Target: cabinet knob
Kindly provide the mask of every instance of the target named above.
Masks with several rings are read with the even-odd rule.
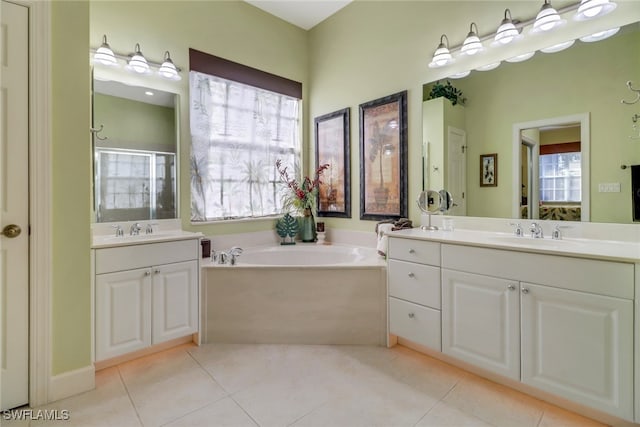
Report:
[[[152,273],[148,270],[146,270],[144,274],[146,276],[152,275],[150,274]]]
[[[522,292],[523,294],[527,294],[529,293],[529,289],[527,288],[522,288]]]
[[[413,313],[408,313],[408,317],[410,318],[414,318],[415,316],[415,314]]]
[[[415,250],[413,249],[409,249],[409,251],[407,251],[411,254],[414,254],[415,252]]]
[[[509,284],[507,287],[508,290],[513,291],[517,288],[516,287],[514,284]]]
[[[416,276],[415,275],[413,272],[409,272],[408,275],[408,277],[412,278]]]
[[[161,272],[159,268],[156,268],[154,271],[155,274],[159,274]]]

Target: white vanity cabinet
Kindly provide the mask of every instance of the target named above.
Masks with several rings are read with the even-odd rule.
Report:
[[[537,388],[628,420],[633,420],[633,328],[634,264],[455,245],[442,244],[443,296],[443,352],[475,365],[521,381]]]
[[[520,301],[517,281],[451,270],[442,269],[442,352],[483,368],[517,380],[520,380]]]
[[[94,249],[95,287],[95,360],[100,361],[141,349],[173,339],[189,335],[198,332],[198,309],[199,277],[198,273],[199,239],[175,241],[132,245]]]
[[[405,338],[417,343],[441,351],[441,320],[440,251],[440,244],[414,240],[390,238],[388,250],[389,257],[387,270],[389,295],[389,333]]]
[[[521,287],[522,335],[522,382],[601,410],[613,413],[622,418],[633,420],[633,301],[629,300],[532,284],[522,282]]]

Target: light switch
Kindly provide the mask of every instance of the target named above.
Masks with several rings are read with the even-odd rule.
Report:
[[[621,190],[620,183],[600,183],[598,189],[598,191],[602,193],[605,192],[618,192],[618,194]]]

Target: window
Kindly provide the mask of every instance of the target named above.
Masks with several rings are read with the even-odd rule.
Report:
[[[190,108],[192,145],[191,162],[191,221],[198,222],[242,218],[257,218],[281,213],[280,180],[275,166],[276,160],[280,159],[293,170],[299,171],[301,155],[300,121],[301,101],[298,97],[252,85],[223,76],[213,75],[195,70],[192,57],[190,76]]]
[[[539,165],[540,189],[540,200],[544,202],[581,202],[581,152],[569,152],[567,153],[560,153],[540,155]]]
[[[136,219],[163,219],[176,217],[175,206],[175,154],[137,150],[96,148],[96,167],[97,175],[96,184],[97,216],[99,222],[106,222]]]

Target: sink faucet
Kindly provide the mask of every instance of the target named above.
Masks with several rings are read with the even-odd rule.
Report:
[[[552,238],[556,240],[562,240],[562,233],[561,229],[565,229],[572,228],[569,226],[565,226],[555,225],[555,227],[552,233]]]
[[[532,222],[530,227],[531,235],[532,238],[542,238],[544,237],[542,228],[538,223],[534,222]]]
[[[146,225],[145,232],[147,234],[153,234],[154,231],[153,226],[159,224],[157,223],[149,223]]]
[[[510,225],[514,226],[514,234],[519,237],[523,236],[523,231],[522,227],[520,223],[510,223]]]
[[[139,233],[142,227],[141,226],[139,223],[135,223],[131,225],[130,230],[130,235],[139,235]]]
[[[115,236],[118,237],[123,237],[123,230],[121,226],[122,225],[116,224],[118,225],[112,225],[111,227],[115,228]]]

